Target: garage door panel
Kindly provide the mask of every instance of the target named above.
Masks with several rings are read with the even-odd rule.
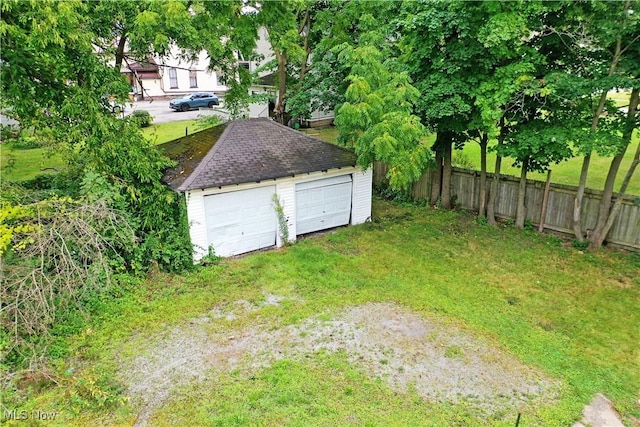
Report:
[[[243,253],[275,245],[276,241],[276,218],[272,203],[272,197],[275,192],[275,186],[237,191],[209,196],[205,196],[205,215],[208,244],[213,246],[216,254],[222,256],[229,256]]]
[[[352,184],[350,175],[345,175],[296,185],[296,226],[298,235],[348,224],[350,219],[351,209],[351,200]]]

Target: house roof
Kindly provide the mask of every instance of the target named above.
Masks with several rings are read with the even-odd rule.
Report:
[[[277,86],[276,81],[277,76],[276,73],[271,73],[269,74],[268,74],[258,78],[256,84],[262,86],[273,86],[273,87]]]
[[[129,70],[137,74],[139,78],[144,79],[158,79],[160,78],[158,65],[152,57],[148,57],[147,61],[131,61],[129,64]]]
[[[178,192],[269,180],[290,176],[338,168],[355,166],[357,157],[352,151],[309,136],[265,118],[235,120],[166,143],[159,146],[170,159],[177,161],[178,165],[165,172],[164,181],[171,187]]]

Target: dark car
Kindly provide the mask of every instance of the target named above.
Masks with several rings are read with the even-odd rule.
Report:
[[[212,93],[206,92],[189,94],[181,98],[172,100],[169,105],[171,109],[178,111],[186,111],[193,109],[208,107],[209,108],[219,105],[219,100],[217,96]]]

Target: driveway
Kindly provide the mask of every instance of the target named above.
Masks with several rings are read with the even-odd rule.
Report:
[[[217,114],[225,117],[228,113],[219,107],[213,109],[205,108],[198,110],[193,110],[185,112],[177,112],[169,108],[169,100],[143,100],[145,101],[128,102],[125,106],[124,115],[128,115],[137,110],[145,110],[149,112],[153,118],[153,124],[193,119],[195,119],[200,115],[206,115]]]

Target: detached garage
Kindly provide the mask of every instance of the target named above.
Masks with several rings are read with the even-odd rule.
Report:
[[[195,261],[208,253],[210,246],[218,256],[231,256],[283,244],[275,207],[278,201],[283,210],[290,242],[300,235],[349,224],[363,223],[371,217],[372,170],[363,171],[356,166],[356,155],[347,149],[313,138],[268,119],[262,118],[233,121],[163,144],[159,147],[178,165],[166,172],[164,180],[173,189],[185,195],[191,240],[195,250]]]

